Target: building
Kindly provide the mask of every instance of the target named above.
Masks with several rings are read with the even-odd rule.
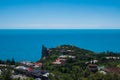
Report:
[[[25,65],[29,66],[33,66],[34,64],[32,62],[28,61],[22,61],[19,63]]]
[[[19,78],[20,80],[24,80],[28,78],[30,78],[25,75],[19,74],[17,75],[12,75],[13,80],[14,79]]]
[[[35,78],[40,78],[42,80],[48,80],[49,73],[47,71],[43,70],[39,70],[33,69],[35,70],[30,71],[31,76],[33,76]]]
[[[27,70],[27,67],[23,66],[18,66],[14,68],[18,70],[19,69],[23,70]]]
[[[97,72],[98,70],[98,66],[95,64],[89,64],[88,66],[89,70],[91,70],[93,72]]]
[[[114,67],[110,67],[112,68],[105,68],[104,71],[110,73],[114,73],[120,75],[120,68]]]
[[[42,67],[43,64],[39,62],[36,62],[34,65],[35,68]]]
[[[73,58],[73,59],[77,57],[70,55],[62,55],[58,57],[63,59],[67,58]]]
[[[0,76],[2,74],[2,70],[0,68]]]
[[[51,63],[54,64],[63,64],[66,60],[67,59],[57,58],[56,60]]]
[[[110,60],[108,59],[119,60],[120,58],[120,57],[112,56],[108,56],[104,58],[106,59]]]

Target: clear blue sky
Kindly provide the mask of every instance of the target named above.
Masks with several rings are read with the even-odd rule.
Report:
[[[45,29],[49,29],[56,28],[54,29],[66,28],[85,29],[91,29],[110,28],[120,29],[120,0],[0,0],[0,27],[1,29],[15,28],[36,28]]]

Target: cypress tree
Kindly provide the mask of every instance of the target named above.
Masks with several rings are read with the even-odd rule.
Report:
[[[42,58],[47,57],[49,55],[48,52],[47,48],[43,45],[42,46]]]

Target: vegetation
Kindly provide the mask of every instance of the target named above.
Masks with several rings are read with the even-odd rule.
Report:
[[[109,56],[120,57],[120,54],[118,53],[111,52],[109,51],[98,53],[96,53],[92,51],[79,48],[74,46],[68,45],[63,45],[61,46],[57,46],[59,47],[49,49],[48,53],[47,54],[46,59],[41,59],[41,60],[44,64],[43,68],[41,69],[45,69],[52,73],[53,73],[53,75],[49,75],[49,80],[120,80],[120,76],[118,74],[110,73],[105,74],[107,75],[100,73],[99,71],[97,72],[93,72],[89,70],[91,69],[88,69],[88,64],[85,64],[85,62],[93,60],[98,60],[98,63],[95,63],[99,66],[103,66],[107,68],[112,67],[119,67],[120,59],[116,60],[112,59],[107,59],[105,58]],[[77,57],[74,59],[68,58],[64,64],[59,65],[55,65],[51,64],[54,60],[58,58],[61,55],[72,55]]]
[[[113,67],[120,68],[120,54],[109,51],[98,53],[96,53],[92,51],[84,49],[79,48],[75,46],[70,45],[66,45],[58,46],[55,48],[46,48],[43,44],[42,49],[42,57],[39,61],[43,63],[43,65],[40,69],[49,71],[50,75],[49,74],[48,80],[120,80],[120,75],[119,73],[115,73],[107,72],[106,74],[102,73],[99,72],[101,71],[96,71],[94,72],[90,70],[89,65],[90,64],[95,64],[99,67],[104,66],[105,68],[109,68]],[[20,80],[20,78],[14,79],[12,77],[12,70],[10,66],[6,66],[8,67],[3,67],[5,68],[0,67],[2,70],[2,72],[0,76],[0,80]],[[69,58],[67,57],[65,62],[62,64],[52,64],[52,62],[56,60],[60,55],[68,55],[75,56],[75,58]],[[10,60],[2,61],[0,59],[0,64],[14,65],[18,65],[17,64],[14,59]],[[95,63],[93,62],[91,63],[92,60],[97,60],[99,61]],[[32,78],[28,78],[24,80],[35,80]],[[108,59],[106,58],[107,56],[108,58]]]
[[[13,57],[12,60],[8,59],[6,61],[0,60],[0,64],[6,64],[11,65],[15,65],[16,63]]]

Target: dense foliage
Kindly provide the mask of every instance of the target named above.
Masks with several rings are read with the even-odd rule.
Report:
[[[108,51],[99,53],[95,53],[95,52],[79,48],[74,46],[68,45],[61,45],[63,46],[59,46],[55,48],[50,49],[51,51],[49,52],[49,56],[46,57],[46,59],[41,59],[41,60],[44,64],[43,68],[41,69],[45,69],[47,70],[51,73],[53,73],[49,76],[49,80],[120,80],[120,76],[117,74],[111,73],[103,74],[99,72],[100,71],[93,73],[95,72],[90,71],[88,68],[88,64],[85,64],[85,62],[92,60],[98,60],[98,63],[95,63],[99,66],[103,66],[107,68],[112,67],[119,67],[120,61],[120,60],[109,59],[109,60],[104,57],[110,56],[114,56],[118,57],[119,56],[120,58],[120,54],[118,53],[116,53]],[[51,64],[52,62],[53,61],[59,57],[61,55],[73,55],[77,57],[74,59],[68,58],[66,62],[63,64],[59,65],[55,65]],[[72,52],[68,52],[68,50],[72,50]]]

